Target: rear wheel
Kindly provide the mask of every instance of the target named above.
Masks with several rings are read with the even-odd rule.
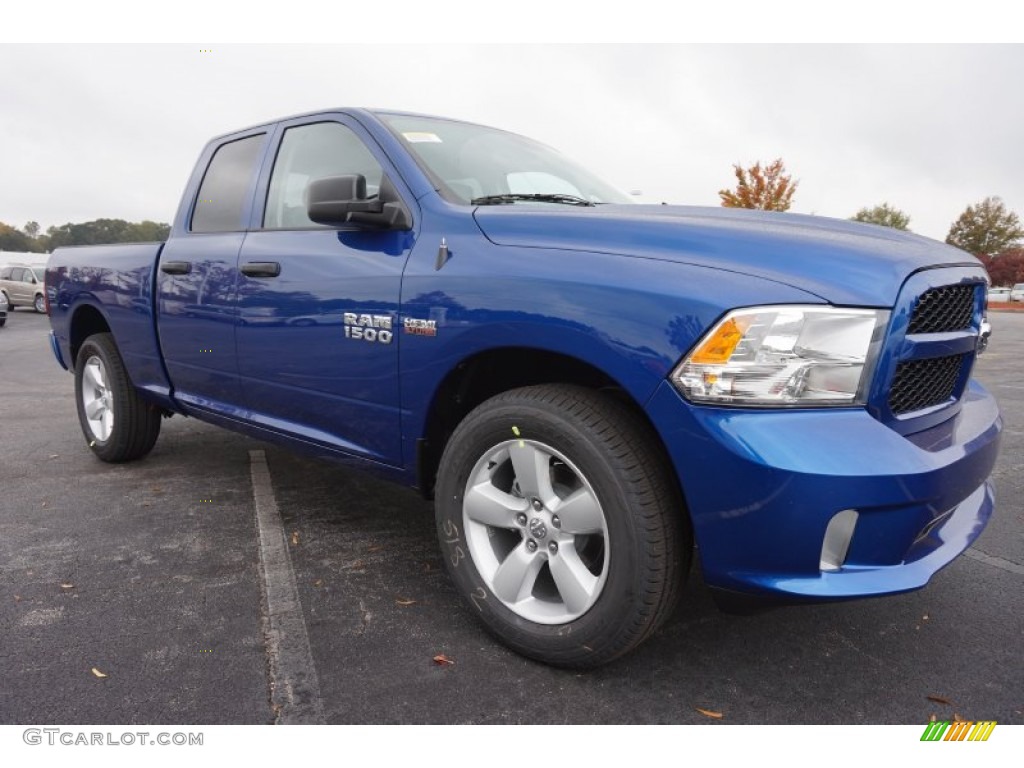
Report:
[[[34,300],[34,308],[37,313],[46,313],[45,297],[41,294],[37,294]]]
[[[436,492],[437,527],[446,565],[456,586],[483,624],[511,648],[529,657],[560,666],[593,667],[623,655],[647,638],[672,612],[688,565],[691,543],[682,503],[648,426],[612,398],[576,386],[546,385],[510,391],[487,401],[471,413],[453,433],[443,456]]]
[[[150,452],[160,432],[161,412],[142,400],[129,379],[117,347],[109,333],[101,333],[89,337],[82,345],[76,358],[75,371],[76,402],[81,427],[91,450],[103,461],[115,463],[130,461],[141,458]]]
[[[9,295],[4,291],[0,291],[6,301],[5,302],[8,306],[8,311],[13,312],[15,308],[13,304],[11,303]]]

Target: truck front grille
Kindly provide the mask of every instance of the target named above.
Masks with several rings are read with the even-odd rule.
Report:
[[[907,361],[899,364],[889,392],[889,406],[895,416],[942,404],[954,397],[955,389],[960,376],[965,355],[952,355],[943,357]]]
[[[976,284],[945,286],[931,289],[923,293],[918,299],[914,308],[907,333],[914,334],[947,332],[964,330],[970,328],[974,310]]]

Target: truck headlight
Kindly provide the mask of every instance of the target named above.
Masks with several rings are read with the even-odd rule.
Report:
[[[772,406],[862,405],[889,315],[886,310],[852,309],[812,306],[765,306],[731,311],[702,338],[671,374],[672,381],[690,401],[731,405]]]

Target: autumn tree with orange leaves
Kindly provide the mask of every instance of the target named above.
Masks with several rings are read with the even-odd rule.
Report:
[[[722,190],[718,192],[723,207],[754,209],[770,211],[785,211],[789,209],[795,192],[799,182],[786,173],[783,160],[779,158],[764,166],[759,162],[746,170],[740,164],[733,165],[737,183],[735,190]]]

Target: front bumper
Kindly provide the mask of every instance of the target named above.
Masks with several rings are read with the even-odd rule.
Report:
[[[901,592],[923,587],[933,574],[970,546],[984,528],[995,506],[989,477],[996,460],[1002,423],[994,398],[975,381],[969,385],[956,416],[917,433],[900,435],[862,409],[748,410],[701,407],[690,404],[666,380],[646,406],[668,449],[688,505],[706,584],[717,589],[778,599],[836,599]],[[831,519],[847,510],[856,510],[855,524],[843,543],[845,550],[839,561],[823,569],[823,546]]]

